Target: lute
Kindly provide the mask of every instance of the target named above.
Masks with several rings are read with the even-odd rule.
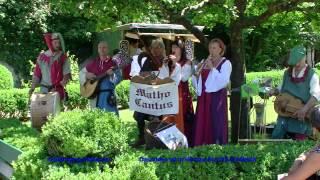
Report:
[[[95,93],[100,80],[105,77],[107,76],[107,71],[102,74],[91,80],[87,79],[87,80],[84,84],[80,86],[80,93],[83,97],[87,98],[91,98],[93,97]],[[113,69],[113,68],[114,67],[110,68]]]
[[[285,117],[298,118],[293,114],[304,107],[304,103],[299,99],[287,93],[280,93],[277,97],[276,95],[276,99],[274,103],[274,108],[277,113],[281,116]],[[310,119],[310,114],[312,113],[313,107],[309,109],[306,115],[306,119]]]

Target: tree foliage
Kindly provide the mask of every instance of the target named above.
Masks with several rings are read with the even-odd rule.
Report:
[[[10,0],[1,2],[0,17],[7,23],[0,28],[0,38],[6,42],[4,48],[13,47],[12,51],[6,51],[11,53],[18,47],[31,47],[24,44],[15,47],[13,42],[23,43],[33,40],[40,42],[39,38],[33,39],[27,39],[33,31],[40,32],[44,30],[58,29],[65,32],[70,39],[75,37],[90,38],[88,31],[95,30],[99,31],[109,28],[113,28],[121,24],[132,22],[165,22],[182,24],[201,41],[205,47],[208,42],[207,37],[193,25],[197,24],[205,26],[212,30],[217,24],[224,24],[230,36],[230,45],[232,66],[231,89],[238,89],[245,81],[244,75],[246,63],[249,70],[258,70],[264,66],[271,68],[280,67],[279,59],[294,45],[302,43],[308,45],[317,46],[318,39],[320,32],[319,14],[320,0],[289,0],[285,1],[273,0],[162,0],[131,0],[126,2],[113,0],[101,1],[81,0],[83,1],[73,0],[66,1],[60,0],[51,0],[47,2],[39,0],[27,0],[23,2]],[[240,112],[240,96],[238,91],[232,91],[231,98],[231,108],[232,130],[240,129],[233,124],[239,122]],[[59,28],[54,25],[50,27],[48,23],[44,23],[49,17],[65,19],[58,23]],[[22,18],[22,25],[16,23],[18,17]],[[20,28],[24,28],[22,35],[18,34]],[[240,128],[241,133],[247,131]],[[35,50],[28,54],[35,54]],[[64,22],[71,22],[71,25]],[[239,133],[231,132],[235,135]]]
[[[260,70],[260,61],[268,68],[274,68],[282,66],[279,59],[284,57],[285,52],[294,44],[302,42],[312,43],[317,46],[320,29],[318,6],[315,0],[301,3],[305,0],[293,0],[286,2],[281,2],[274,0],[245,1],[237,0],[206,0],[202,1],[192,0],[164,0],[160,1],[150,0],[130,0],[125,3],[113,0],[103,1],[81,1],[73,0],[69,1],[55,0],[48,1],[42,0],[28,0],[24,1],[2,0],[0,8],[0,38],[2,42],[0,54],[1,60],[5,60],[18,66],[18,71],[27,74],[30,67],[29,63],[16,63],[18,59],[23,61],[34,60],[41,49],[47,49],[42,39],[42,33],[49,31],[63,32],[67,48],[73,55],[81,51],[80,46],[91,46],[90,41],[94,38],[92,32],[99,31],[109,28],[114,28],[118,25],[133,22],[159,23],[163,22],[182,23],[181,18],[186,19],[192,25],[205,25],[209,30],[220,24],[224,24],[230,34],[230,26],[238,19],[246,29],[243,33],[245,40],[244,46],[246,50],[245,56],[248,70]]]
[[[7,62],[11,65],[17,67],[19,73],[28,74],[28,65],[27,60],[31,59],[36,57],[37,53],[39,53],[41,46],[39,46],[42,40],[38,35],[47,30],[46,20],[49,14],[48,4],[43,0],[26,0],[22,1],[6,0],[2,0],[0,3],[0,41],[2,42],[0,45],[0,50],[1,60]],[[21,63],[21,61],[25,61],[27,63]]]
[[[245,31],[246,39],[246,57],[247,67],[249,71],[260,71],[277,68],[277,69],[282,68],[285,61],[287,57],[289,49],[295,45],[299,43],[305,44],[308,47],[313,47],[319,50],[319,43],[320,31],[317,31],[318,26],[313,24],[315,17],[310,18],[301,12],[286,12],[279,14],[275,15],[267,22],[258,27],[249,29]]]
[[[68,50],[73,54],[79,54],[79,49],[84,46],[90,46],[90,41],[92,37],[92,32],[95,32],[97,24],[97,20],[92,18],[87,18],[79,16],[75,16],[69,12],[63,12],[58,6],[52,6],[47,0],[26,0],[22,1],[8,0],[0,0],[0,41],[2,42],[0,45],[0,61],[5,61],[9,64],[14,67],[18,76],[23,79],[30,79],[30,73],[31,65],[28,60],[35,62],[36,58],[41,50],[46,50],[47,48],[43,40],[43,33],[50,32],[61,32],[65,40],[67,50]]]
[[[52,6],[60,10],[64,13],[68,13],[74,16],[79,17],[84,17],[90,19],[97,19],[96,30],[103,30],[107,28],[113,28],[124,23],[135,22],[156,22],[161,12],[154,10],[150,3],[145,3],[144,1],[136,0],[132,0],[124,2],[115,0],[99,1],[84,1],[72,0],[68,1],[60,0],[51,0]]]

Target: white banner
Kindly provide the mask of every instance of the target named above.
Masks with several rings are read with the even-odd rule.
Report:
[[[157,85],[149,85],[131,82],[130,86],[129,109],[139,112],[157,116],[169,114],[177,114],[179,109],[178,94],[178,88],[174,82],[165,84]]]

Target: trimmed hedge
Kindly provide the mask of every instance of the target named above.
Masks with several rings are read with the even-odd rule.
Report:
[[[28,111],[28,93],[29,89],[19,89],[13,88],[15,89],[5,90],[0,90],[0,118],[5,118],[3,117],[10,118],[14,118],[13,117],[17,118],[21,118],[25,119],[27,115]],[[77,84],[71,84],[67,86],[67,88],[69,99],[66,103],[65,106],[66,104],[67,109],[72,109],[79,108],[83,109],[87,107],[88,101],[86,98],[84,98],[79,94],[80,90],[80,86]]]
[[[94,110],[81,110],[77,109],[75,110],[61,113],[53,119],[50,119],[42,129],[42,138],[44,138],[45,145],[48,151],[51,156],[76,157],[85,157],[89,156],[102,157],[107,157],[112,158],[118,154],[125,152],[127,150],[128,146],[127,142],[128,136],[126,129],[121,123],[119,118],[113,113],[107,113],[96,109]]]
[[[123,80],[121,83],[116,86],[116,93],[118,106],[119,104],[121,107],[122,108],[128,108],[129,106],[129,102],[130,86],[130,81],[128,80]]]
[[[25,119],[27,115],[28,111],[28,93],[29,89],[25,88],[26,89],[18,89],[14,88],[9,90],[0,90],[0,118],[21,118]],[[78,108],[81,109],[86,109],[88,106],[88,99],[81,96],[80,93],[80,84],[69,84],[67,87],[68,96],[69,98],[65,104],[66,108],[70,110]],[[117,87],[116,91],[118,104],[123,108],[128,108],[129,94],[129,87],[130,81],[122,81]]]
[[[0,118],[7,117],[18,117],[22,118],[26,117],[28,111],[27,107],[28,99],[28,89],[11,89],[9,90],[0,90]]]
[[[67,100],[65,104],[67,108],[67,109],[71,109],[71,110],[76,108],[83,109],[87,108],[88,106],[88,99],[81,96],[80,93],[80,85],[78,84],[73,83],[68,85],[67,84],[67,89],[69,100],[68,98],[68,102]]]
[[[9,90],[0,90],[0,117],[9,117],[24,118],[27,114],[28,109],[27,108],[28,89],[11,89]],[[67,88],[69,99],[65,104],[67,109],[71,110],[76,108],[83,109],[88,108],[88,99],[84,98],[80,95],[80,88],[79,84],[72,83],[74,84],[68,84]],[[124,80],[116,87],[117,103],[123,108],[129,108],[129,96],[130,80]],[[283,70],[277,70],[279,71],[259,72],[255,72],[247,73],[247,82],[251,82],[255,79],[260,78],[271,77],[273,80],[273,85],[276,86],[280,84],[282,80]],[[189,80],[189,84],[190,91],[193,97],[193,101],[197,99],[194,88],[192,86]],[[317,73],[320,74],[320,70],[316,70]]]
[[[14,86],[14,81],[11,73],[5,66],[1,65],[0,66],[0,89],[12,89]]]
[[[145,164],[139,161],[139,157],[144,157],[146,152],[133,152],[136,150],[131,150],[131,151],[125,154],[120,155],[114,158],[114,166],[112,170],[112,177],[115,179],[132,179],[143,180],[147,178],[150,180],[154,180],[162,178],[156,175],[156,164],[152,163]],[[170,170],[172,171],[173,170],[174,172],[174,169]]]
[[[185,162],[181,163],[177,162],[160,162],[156,163],[156,175],[162,179],[182,179],[186,177],[193,179],[271,179],[275,179],[278,174],[287,172],[293,161],[298,155],[307,149],[311,148],[314,144],[314,142],[295,142],[291,143],[283,143],[247,145],[230,145],[222,146],[214,145],[206,146],[185,150],[180,150],[168,153],[167,151],[161,150],[155,150],[146,152],[146,157],[161,157],[165,158],[192,157],[199,157],[203,158],[210,157],[223,157],[227,156],[240,157],[249,157],[256,158],[256,162],[240,162],[236,163],[226,162]]]
[[[258,78],[262,78],[271,77],[273,81],[273,85],[277,87],[281,82],[283,77],[284,70],[273,70],[275,71],[259,72],[251,72],[246,74],[247,82],[251,82],[256,79]],[[319,75],[320,75],[320,70],[315,68],[314,67],[315,72]]]
[[[254,72],[248,73],[246,74],[247,82],[252,82],[253,80],[262,78],[271,77],[272,79],[273,85],[275,86],[279,85],[282,81],[284,71],[282,70],[276,70],[278,71],[261,72]]]
[[[109,163],[81,163],[77,164],[63,163],[54,163],[47,160],[49,156],[47,152],[46,137],[48,137],[46,133],[62,136],[74,136],[77,134],[72,133],[64,134],[67,132],[73,132],[78,131],[78,138],[85,139],[89,131],[82,123],[75,124],[75,118],[89,112],[84,112],[77,110],[73,112],[61,113],[67,120],[55,119],[46,126],[43,134],[40,134],[26,125],[14,119],[0,120],[0,127],[3,131],[3,139],[7,142],[21,149],[23,153],[13,165],[15,170],[14,179],[146,179],[179,179],[275,179],[277,174],[287,172],[294,159],[301,153],[310,148],[316,143],[311,141],[286,143],[278,143],[247,145],[227,145],[223,146],[215,145],[204,146],[191,149],[182,149],[174,151],[164,150],[154,150],[146,151],[128,148],[126,151],[120,151],[112,156],[103,156],[114,159]],[[229,162],[176,162],[172,159],[168,162],[145,162],[141,161],[142,158],[177,158],[198,157],[202,158],[211,157],[213,158],[226,156],[241,157],[251,157],[256,158],[256,162],[239,162],[235,163]],[[113,125],[115,119],[107,113],[93,112],[95,119],[86,119],[86,121],[98,122],[104,124],[100,127],[95,127],[98,129],[98,133],[93,132],[92,137],[104,130],[107,132],[102,136],[113,133],[117,136],[125,136],[128,132],[119,132],[118,128],[110,129]],[[117,148],[126,143],[120,144],[110,139],[110,145],[104,144],[109,147]],[[102,153],[98,153],[94,150],[88,154],[93,154],[97,157],[102,157]],[[70,130],[70,124],[73,124],[73,130]],[[106,122],[100,122],[103,118]],[[68,120],[74,122],[68,124]],[[81,136],[81,131],[85,134]],[[98,139],[92,141],[96,142]]]

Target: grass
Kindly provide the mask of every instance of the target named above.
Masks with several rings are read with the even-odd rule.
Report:
[[[137,136],[138,131],[136,123],[134,119],[133,118],[133,111],[129,109],[119,110],[120,117],[126,127],[128,127],[132,133],[129,137],[129,142],[134,142],[134,141]],[[273,107],[272,97],[267,101],[266,112],[266,120],[267,124],[271,123],[276,121],[277,115],[274,110]],[[255,112],[253,109],[251,112],[251,123],[254,123],[255,117]],[[29,121],[23,123],[23,127],[26,128],[26,127],[30,127],[31,122]],[[261,102],[261,99],[257,98],[259,97],[254,97],[254,103],[259,102]],[[11,129],[7,129],[6,128],[1,126],[1,122],[0,124],[0,129],[5,129],[7,130],[6,131],[10,130],[11,132]],[[11,122],[15,125],[17,125],[18,121],[13,121]],[[19,132],[14,133],[12,132],[9,134],[16,134]],[[196,107],[196,102],[194,102],[194,107]],[[6,124],[7,123],[2,123],[2,125]],[[230,119],[230,113],[229,115],[229,119]],[[229,120],[229,125],[231,123]],[[21,130],[24,131],[25,131],[25,129]],[[12,131],[14,129],[13,127]]]
[[[133,143],[136,139],[138,135],[138,131],[136,123],[134,119],[133,118],[133,111],[129,109],[124,109],[119,111],[119,114],[121,119],[124,123],[125,126],[129,128],[131,133],[129,136],[129,143]],[[277,117],[277,113],[274,111],[274,107],[273,104],[274,98],[268,98],[270,99],[265,101],[266,105],[265,114],[266,120],[266,124],[270,124],[276,122]],[[252,108],[250,112],[250,124],[254,124],[255,122],[256,117],[254,108]],[[259,134],[257,131],[253,136],[258,139],[263,139],[268,138],[267,135]],[[263,100],[257,96],[258,97],[253,97],[253,103],[263,103]],[[228,125],[229,123],[229,133],[232,133],[231,132],[231,127],[230,110],[229,113],[229,117],[228,115],[229,120]],[[196,102],[193,102],[194,108],[195,110],[196,106]],[[229,134],[230,139],[232,135]]]
[[[270,98],[270,99],[266,101],[266,113],[265,111],[266,119],[266,124],[270,124],[271,123],[276,122],[277,115],[273,107],[273,99],[275,98]],[[133,111],[129,109],[119,110],[120,118],[125,122],[135,122],[133,118]],[[253,124],[256,118],[255,112],[253,107],[250,113],[250,122]],[[261,103],[264,101],[258,97],[254,97],[253,99],[253,103]],[[194,102],[194,110],[196,106],[196,102]],[[229,121],[231,116],[229,111]]]

